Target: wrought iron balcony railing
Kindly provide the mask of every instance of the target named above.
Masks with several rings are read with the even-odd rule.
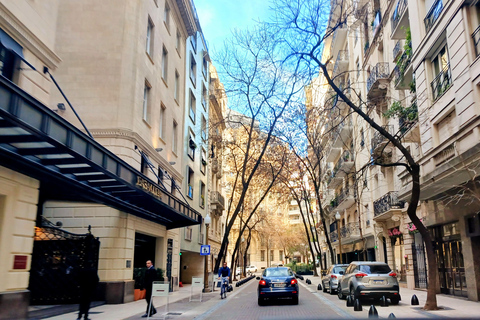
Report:
[[[352,188],[350,187],[343,189],[339,195],[338,194],[337,201],[339,205],[341,203],[352,194],[354,193]]]
[[[399,0],[392,15],[391,20],[391,28],[392,32],[395,30],[399,23],[401,18],[407,7],[407,0]]]
[[[426,33],[428,33],[435,23],[439,17],[443,9],[443,1],[441,0],[436,0],[435,2],[429,10],[424,20],[426,31]]]
[[[218,203],[223,207],[221,208],[225,208],[225,200],[222,194],[217,191],[214,191],[212,194],[212,203]]]
[[[474,45],[477,58],[480,54],[480,25],[479,25],[476,30],[472,33],[472,38],[474,42]]]
[[[383,142],[387,140],[387,138],[383,135],[380,132],[376,131],[373,136],[372,141],[371,139],[372,150],[374,150]],[[388,132],[392,134],[393,134],[393,126],[391,125],[387,125],[382,127]]]
[[[398,192],[396,191],[390,191],[375,201],[374,202],[374,216],[376,217],[392,209],[393,208],[399,208],[399,209],[403,207],[404,202],[398,200]]]
[[[411,105],[409,109],[409,113],[404,116],[399,118],[399,123],[401,137],[402,136],[412,127],[413,127],[418,120],[418,112],[417,99],[413,100]]]
[[[398,56],[402,51],[403,47],[401,43],[401,40],[397,40],[399,41],[396,41],[393,51],[393,56],[395,61],[396,60]]]
[[[434,102],[436,100],[451,86],[452,82],[451,75],[450,65],[448,62],[448,64],[444,66],[443,70],[439,72],[439,73],[431,83],[432,90],[433,94],[433,98]]]
[[[390,74],[389,67],[389,63],[387,62],[378,62],[375,67],[373,67],[367,80],[367,91],[371,91],[370,90],[375,82],[379,79],[388,79]]]

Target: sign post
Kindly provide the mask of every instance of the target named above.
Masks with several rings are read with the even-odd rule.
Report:
[[[192,277],[191,294],[189,301],[189,302],[194,301],[202,301],[202,290],[204,285],[204,281],[202,277]],[[201,288],[200,291],[200,299],[193,299],[194,292],[194,288]]]
[[[166,297],[165,313],[163,317],[163,319],[165,319],[167,315],[168,311],[169,295],[169,289],[170,287],[169,282],[159,281],[154,281],[152,285],[152,298],[149,305],[148,309],[147,318],[148,320],[150,317],[150,312],[153,301],[153,297]]]
[[[201,245],[200,254],[201,255],[203,256],[210,255],[210,245]]]

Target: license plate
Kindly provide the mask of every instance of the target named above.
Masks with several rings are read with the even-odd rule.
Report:
[[[274,286],[272,287],[284,287],[287,285],[284,283],[277,283],[272,285]]]
[[[383,284],[384,282],[384,280],[374,280],[374,284]]]

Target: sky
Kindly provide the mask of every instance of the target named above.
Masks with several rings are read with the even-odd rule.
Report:
[[[230,36],[231,32],[234,28],[243,29],[253,25],[255,20],[268,20],[268,13],[269,1],[263,0],[194,0],[194,2],[203,32],[206,40],[209,51],[211,54],[221,49],[223,45],[223,41]]]

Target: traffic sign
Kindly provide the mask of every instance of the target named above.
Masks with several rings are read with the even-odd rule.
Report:
[[[210,255],[210,245],[201,245],[200,254],[201,255]]]

